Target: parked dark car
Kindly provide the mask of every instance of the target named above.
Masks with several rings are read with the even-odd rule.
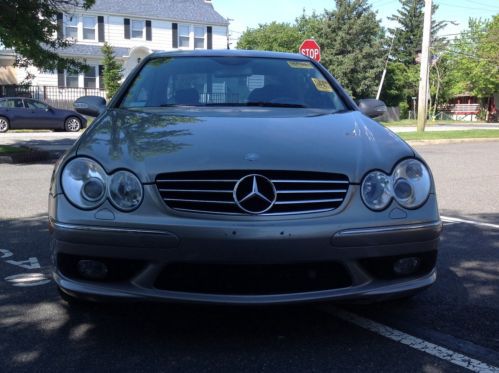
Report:
[[[378,99],[354,102],[323,66],[303,55],[252,51],[178,51],[150,55],[132,72],[108,106],[102,97],[91,96],[78,99],[74,105],[82,114],[97,116],[94,123],[62,158],[54,169],[49,198],[49,224],[55,280],[64,298],[79,297],[86,299],[113,298],[237,304],[265,304],[328,300],[365,299],[377,300],[409,296],[435,282],[437,250],[441,226],[434,184],[430,170],[421,156],[398,136],[372,119],[387,109]]]
[[[6,132],[10,129],[48,129],[63,130],[71,132],[76,132],[86,127],[87,121],[85,117],[74,111],[59,109],[50,106],[43,102],[31,98],[15,97],[0,98],[0,133]]]

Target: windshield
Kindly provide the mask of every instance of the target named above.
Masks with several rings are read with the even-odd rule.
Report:
[[[326,109],[334,112],[345,110],[346,106],[338,96],[333,87],[316,67],[309,61],[291,60],[272,58],[224,57],[163,57],[150,60],[141,70],[130,86],[121,103],[120,108],[133,109],[152,107],[185,106],[258,106]]]

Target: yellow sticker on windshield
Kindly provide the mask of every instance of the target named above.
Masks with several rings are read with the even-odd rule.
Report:
[[[324,80],[321,80],[316,78],[312,78],[312,80],[317,90],[323,92],[333,92],[333,90],[331,86],[328,81]]]
[[[313,69],[313,67],[311,63],[307,61],[287,61],[288,65],[293,68],[312,69]]]

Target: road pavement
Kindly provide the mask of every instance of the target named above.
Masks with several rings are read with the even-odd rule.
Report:
[[[428,145],[417,148],[432,167],[436,181],[440,207],[445,224],[441,241],[437,283],[410,301],[371,305],[342,305],[322,304],[287,307],[258,308],[218,307],[153,304],[111,305],[94,304],[71,308],[60,300],[50,276],[49,243],[47,229],[47,196],[52,164],[13,165],[0,163],[0,349],[0,372],[90,371],[257,372],[430,372],[499,371],[499,303],[499,142]]]

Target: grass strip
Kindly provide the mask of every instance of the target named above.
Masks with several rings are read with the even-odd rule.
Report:
[[[0,155],[10,154],[15,153],[29,152],[31,150],[26,148],[21,147],[5,145],[0,145]]]
[[[427,131],[422,133],[414,132],[409,132],[399,133],[398,135],[405,140],[428,140],[451,139],[457,139],[480,138],[499,138],[499,130],[494,129],[488,130],[482,130],[478,129],[476,130],[467,130],[445,131]]]

